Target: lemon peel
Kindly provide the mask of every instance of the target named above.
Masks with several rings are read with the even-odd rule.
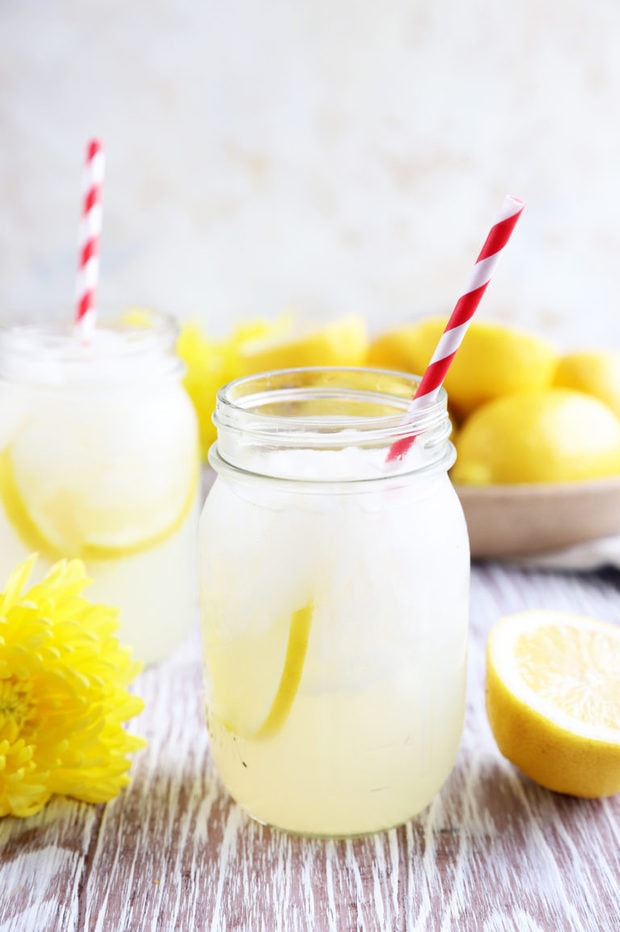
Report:
[[[256,737],[268,737],[276,733],[282,726],[287,718],[298,691],[303,671],[306,656],[314,606],[310,604],[292,614],[285,660],[279,684],[271,707],[264,721],[256,732]]]
[[[604,403],[620,418],[620,351],[608,350],[581,350],[565,354],[559,359],[554,378],[555,385],[581,391],[597,398]]]
[[[89,582],[81,560],[58,561],[39,584],[26,588],[37,558],[33,554],[11,574],[0,597],[0,815],[27,817],[39,811],[55,793],[94,803],[109,801],[129,782],[127,755],[146,745],[143,739],[126,731],[122,724],[143,710],[143,701],[126,689],[142,667],[132,659],[130,651],[117,642],[118,610],[113,607],[91,603],[81,595]]]
[[[492,627],[487,641],[486,708],[490,726],[500,751],[520,770],[542,786],[557,792],[590,798],[612,795],[620,791],[620,627],[606,622],[561,612],[530,611],[504,617]]]
[[[213,703],[215,714],[229,731],[248,739],[265,739],[273,736],[282,728],[290,712],[298,691],[304,668],[315,605],[311,602],[292,613],[288,629],[287,644],[281,673],[270,706],[259,724],[251,724],[243,719],[243,715],[238,713],[233,720],[218,716],[218,697],[216,692]]]

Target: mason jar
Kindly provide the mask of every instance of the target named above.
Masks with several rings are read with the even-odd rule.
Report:
[[[197,533],[200,502],[198,430],[194,409],[181,381],[184,370],[175,350],[178,329],[172,317],[142,310],[137,320],[100,321],[87,343],[71,325],[0,327],[0,576],[5,580],[14,567],[33,551],[39,554],[34,576],[39,578],[60,558],[82,558],[92,583],[83,595],[91,601],[117,606],[120,612],[119,641],[133,648],[134,657],[148,664],[165,657],[198,619]]]
[[[206,716],[214,763],[231,796],[255,819],[294,833],[324,836],[347,836],[387,829],[407,821],[431,802],[455,764],[464,718],[470,563],[464,515],[447,473],[454,460],[445,394],[413,415],[406,413],[417,384],[416,377],[381,370],[313,368],[264,373],[234,381],[219,391],[214,418],[219,433],[208,458],[217,475],[202,512],[200,532],[200,578],[206,689]],[[391,444],[412,434],[416,437],[407,454],[387,462]]]

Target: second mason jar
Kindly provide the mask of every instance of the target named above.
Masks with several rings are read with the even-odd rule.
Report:
[[[464,516],[447,472],[454,460],[445,395],[411,416],[406,413],[417,383],[414,377],[375,370],[318,368],[272,372],[235,381],[219,391],[215,416],[219,436],[209,456],[217,475],[200,519],[201,590],[207,697],[207,719],[213,757],[222,780],[235,800],[256,819],[295,833],[326,836],[346,836],[382,830],[405,822],[429,803],[454,766],[464,717],[469,593],[469,550]],[[395,440],[413,434],[416,439],[405,456],[388,463],[386,454]]]
[[[59,558],[82,558],[92,583],[84,594],[89,600],[119,607],[119,640],[133,648],[135,658],[149,664],[163,658],[181,641],[198,618],[197,535],[200,488],[198,433],[195,411],[181,382],[183,367],[176,353],[177,326],[172,317],[142,310],[138,319],[102,317],[88,341],[70,324],[8,326],[0,328],[0,575],[4,579],[31,551],[39,554],[35,574],[40,577]]]

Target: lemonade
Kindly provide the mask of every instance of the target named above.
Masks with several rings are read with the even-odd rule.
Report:
[[[52,562],[63,557],[81,557],[92,580],[88,598],[120,607],[120,639],[132,647],[137,658],[148,664],[162,658],[186,634],[197,615],[196,543],[199,484],[197,425],[192,405],[180,383],[181,367],[174,353],[176,329],[170,319],[153,313],[137,327],[100,325],[88,346],[69,328],[14,327],[0,330],[0,575],[3,579],[30,552],[39,552],[38,573],[42,576]]]
[[[403,416],[416,384],[414,378],[369,370],[298,370],[241,380],[220,392],[216,414],[219,436],[210,458],[219,475],[205,503],[201,524],[201,586],[207,695],[207,719],[215,765],[233,798],[255,818],[287,830],[312,835],[352,835],[384,829],[405,822],[430,802],[453,767],[462,729],[465,693],[469,570],[468,540],[460,505],[446,473],[453,460],[444,396],[418,417],[415,442],[404,460],[385,466],[389,444],[404,432]]]

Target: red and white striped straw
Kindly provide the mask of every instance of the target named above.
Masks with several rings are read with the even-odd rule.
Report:
[[[81,333],[82,339],[89,339],[95,327],[96,313],[96,298],[99,275],[99,244],[102,222],[102,189],[104,174],[104,150],[101,140],[93,139],[87,143],[84,172],[82,211],[79,235],[79,257],[76,287],[76,303],[75,322]]]
[[[407,415],[435,400],[442,386],[445,376],[462,341],[472,318],[491,279],[496,264],[502,251],[506,245],[524,208],[524,201],[508,194],[504,200],[499,216],[489,232],[463,293],[457,302],[409,406]],[[389,449],[387,458],[388,462],[404,456],[415,440],[415,434],[397,440]]]

